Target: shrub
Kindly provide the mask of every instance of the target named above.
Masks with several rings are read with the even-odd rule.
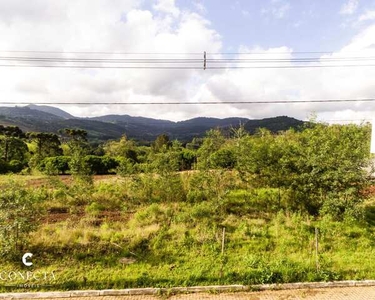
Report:
[[[136,167],[134,163],[131,159],[127,158],[119,157],[115,159],[118,165],[116,169],[116,174],[120,175],[121,176],[127,176],[135,173],[136,171]]]
[[[54,157],[48,157],[43,160],[40,165],[39,169],[43,172],[49,175],[51,175],[66,174],[68,170],[69,172],[69,167],[70,157],[66,156],[58,156]]]
[[[219,149],[219,150],[213,153],[210,157],[210,165],[214,168],[232,169],[235,166],[236,160],[234,153],[234,152],[228,149]]]
[[[14,173],[18,173],[23,169],[24,165],[21,161],[17,160],[11,160],[9,164],[9,171],[10,171]]]
[[[88,168],[92,174],[96,174],[101,175],[108,174],[115,169],[118,165],[118,161],[115,159],[111,157],[107,156],[99,156],[89,155],[85,157],[85,164],[86,162]]]
[[[86,205],[85,212],[93,216],[97,216],[98,215],[104,210],[105,210],[104,206],[96,202],[92,202],[92,203],[87,206]]]
[[[186,170],[191,170],[196,162],[197,158],[196,152],[188,149],[183,149],[180,155],[181,156],[180,161],[181,159],[181,164],[180,169],[181,171]]]

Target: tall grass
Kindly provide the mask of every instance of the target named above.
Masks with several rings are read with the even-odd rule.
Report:
[[[33,270],[54,270],[57,279],[36,289],[88,289],[142,287],[149,286],[164,287],[214,284],[247,284],[349,279],[375,279],[374,249],[375,243],[374,229],[370,213],[367,219],[344,218],[339,222],[328,215],[315,217],[301,211],[292,211],[285,207],[277,189],[262,189],[245,186],[238,180],[235,172],[217,172],[209,171],[176,175],[168,178],[147,174],[125,178],[111,183],[77,184],[66,184],[56,181],[50,181],[48,186],[31,188],[27,191],[44,197],[40,204],[46,212],[38,229],[30,234],[27,249],[35,255]],[[1,261],[1,270],[22,268],[18,262]],[[315,228],[318,228],[319,250],[316,258],[315,237]],[[222,252],[222,234],[225,226],[224,254]],[[372,206],[362,208],[371,212]],[[2,291],[8,290],[3,286]]]

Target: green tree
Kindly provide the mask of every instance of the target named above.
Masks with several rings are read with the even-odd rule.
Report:
[[[266,129],[262,129],[254,136],[245,136],[238,141],[238,146],[236,147],[237,157],[236,167],[242,177],[242,179],[258,187],[279,187],[283,184],[279,181],[286,176],[282,173],[283,169],[281,166],[281,159],[285,150],[286,150],[287,145],[280,142],[281,141],[278,136],[270,134],[272,133]]]
[[[57,135],[53,133],[35,132],[29,132],[31,133],[27,133],[28,138],[33,141],[35,141],[36,147],[36,153],[35,153],[39,158],[40,159],[44,159],[45,157],[49,157],[58,156],[62,155],[61,143],[58,136]]]
[[[69,162],[69,167],[72,174],[73,175],[81,177],[86,177],[90,175],[91,171],[85,158],[89,153],[89,146],[87,138],[87,133],[85,130],[77,129],[70,129],[68,128],[63,130],[63,133],[67,136],[68,140],[67,143],[69,150],[71,158]]]
[[[54,157],[48,157],[43,160],[38,166],[39,170],[49,175],[57,175],[61,174],[63,175],[67,173],[68,170],[69,172],[69,167],[70,157],[64,156],[56,156]]]
[[[370,162],[370,127],[365,125],[360,126],[356,125],[330,125],[316,124],[316,125],[306,129],[298,135],[299,148],[292,154],[299,159],[293,158],[292,170],[295,172],[289,177],[293,179],[290,185],[296,200],[307,208],[310,213],[316,214],[324,207],[326,212],[330,211],[326,204],[330,203],[332,213],[336,212],[336,216],[352,209],[363,200],[363,189],[368,183],[368,174],[366,170],[369,166]]]
[[[0,151],[2,159],[7,162],[14,160],[24,161],[26,154],[28,150],[27,146],[22,139],[25,138],[25,135],[19,127],[15,126],[6,126],[0,125]]]
[[[225,139],[222,133],[219,129],[212,129],[207,132],[202,145],[197,152],[197,160],[198,168],[210,168],[210,157],[213,153],[217,151],[224,145],[225,141]]]
[[[167,134],[163,134],[158,136],[152,145],[152,149],[156,152],[162,152],[166,151],[170,148],[172,144],[170,141],[169,136],[165,135]]]
[[[89,155],[85,157],[85,161],[90,171],[90,173],[99,175],[108,174],[112,171],[116,169],[118,167],[118,163],[114,158],[107,156],[99,156]]]
[[[234,168],[235,164],[236,164],[236,160],[234,152],[230,149],[227,149],[223,148],[225,149],[220,149],[212,154],[210,157],[210,165],[214,168],[230,169]]]
[[[59,156],[63,154],[62,148],[61,147],[61,143],[58,136],[53,133],[35,132],[26,133],[28,138],[35,143],[35,150],[29,162],[29,166],[32,168],[38,168],[42,162],[44,158],[49,157]]]
[[[252,186],[277,188],[287,196],[286,204],[288,208],[308,211],[310,214],[329,213],[337,217],[349,211],[356,211],[359,203],[363,200],[363,190],[368,182],[366,169],[369,165],[370,155],[369,151],[370,131],[368,126],[348,125],[339,125],[309,124],[302,132],[295,132],[291,130],[276,135],[262,129],[254,136],[245,137],[240,139],[237,149],[237,162],[236,167],[242,179]]]
[[[137,153],[137,148],[135,142],[131,140],[128,140],[126,136],[124,136],[118,141],[111,141],[107,142],[104,146],[105,153],[110,156],[113,157],[120,157],[129,159],[133,161],[134,162],[138,162]]]

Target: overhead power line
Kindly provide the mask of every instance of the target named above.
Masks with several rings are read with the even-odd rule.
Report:
[[[29,53],[52,54],[89,54],[87,55],[94,54],[100,54],[121,55],[202,55],[203,52],[135,52],[113,51],[54,51],[34,50],[2,50],[0,53]]]
[[[321,99],[299,100],[273,100],[267,101],[263,100],[245,101],[203,101],[181,102],[174,101],[158,102],[47,102],[20,102],[0,101],[0,105],[28,105],[32,104],[37,105],[97,105],[213,105],[236,104],[293,104],[316,103],[332,103],[355,102],[375,102],[375,98],[362,98],[360,99]]]
[[[375,60],[375,56],[337,57],[323,57],[321,58],[317,57],[283,58],[208,58],[204,59],[194,58],[80,58],[58,57],[53,57],[49,56],[45,57],[29,56],[0,56],[0,60],[9,61],[41,61],[64,62],[112,62],[119,63],[123,62],[126,63],[151,63],[160,62],[164,63],[175,62],[200,63],[204,60],[208,62],[279,62],[304,62],[339,61],[362,61]]]
[[[114,66],[92,65],[31,65],[9,64],[0,64],[0,67],[21,68],[54,68],[77,69],[155,69],[162,70],[160,69],[179,70],[185,69],[196,70],[201,70],[204,68],[197,66],[136,66]],[[236,69],[291,69],[314,68],[342,68],[365,67],[375,67],[375,64],[354,64],[346,65],[340,64],[342,65],[295,65],[267,66],[212,66],[214,67],[206,66],[204,70],[213,70]]]
[[[211,57],[205,52],[201,53],[202,57],[196,57],[196,53],[185,53],[184,55],[194,55],[195,57],[189,57],[177,58],[169,55],[172,54],[184,54],[182,53],[131,53],[134,54],[145,54],[150,55],[159,54],[168,55],[167,57],[139,57],[135,58],[123,57],[84,57],[56,57],[50,54],[56,54],[60,52],[37,51],[31,52],[34,55],[27,55],[22,51],[17,51],[24,54],[20,55],[0,55],[1,67],[51,68],[100,69],[197,69],[210,70],[221,69],[288,69],[311,68],[335,68],[358,67],[374,67],[375,56],[328,57],[302,57],[280,58],[274,57],[270,58],[258,57],[243,58],[239,57],[234,58],[218,57]],[[44,56],[36,56],[37,52],[39,54],[44,53]],[[60,53],[65,55],[66,53]]]
[[[83,54],[94,55],[99,54],[122,55],[198,55],[202,56],[204,50],[197,52],[144,52],[122,51],[81,51],[45,50],[0,50],[0,53],[26,53],[55,54]],[[264,52],[256,51],[227,52],[205,52],[209,55],[264,55],[287,54],[299,55],[304,54],[331,54],[338,53],[343,54],[350,53],[348,54],[361,53],[367,52],[371,49],[362,49],[364,50],[342,51],[340,52],[331,50],[329,51],[275,51],[277,52],[269,51],[262,51]]]

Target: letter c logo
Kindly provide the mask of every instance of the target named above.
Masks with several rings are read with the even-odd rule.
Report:
[[[22,258],[22,262],[25,266],[29,267],[30,266],[34,264],[32,262],[28,262],[27,259],[28,258],[30,258],[34,255],[31,253],[25,253]]]

